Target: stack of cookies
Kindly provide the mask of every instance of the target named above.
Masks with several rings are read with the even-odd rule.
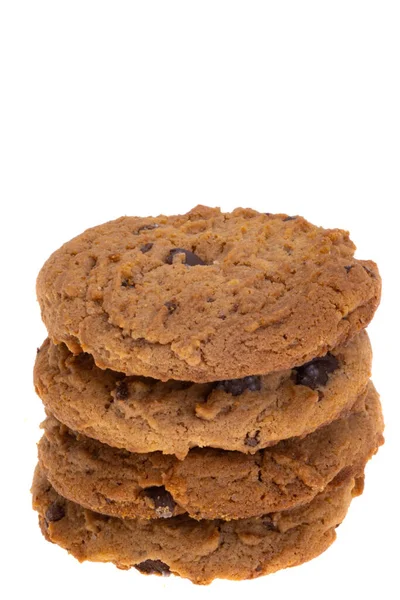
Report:
[[[205,584],[216,578],[239,579],[252,578],[302,563],[320,554],[332,543],[353,497],[362,492],[365,464],[382,443],[383,422],[378,394],[370,381],[371,349],[366,329],[380,301],[380,277],[375,263],[354,259],[355,248],[345,231],[319,228],[298,217],[240,209],[227,213],[200,205],[185,215],[153,218],[125,217],[88,230],[63,246],[48,259],[38,276],[37,293],[49,337],[39,349],[34,374],[36,390],[47,409],[32,490],[43,536],[68,550],[79,560],[112,562],[122,569],[133,567],[144,573],[174,574]]]

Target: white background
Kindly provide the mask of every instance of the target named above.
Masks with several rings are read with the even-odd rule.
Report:
[[[0,4],[1,300],[2,449],[1,454],[1,585],[4,598],[132,598],[220,598],[223,594],[240,598],[398,598],[399,392],[400,360],[398,348],[399,275],[400,53],[400,15],[398,2],[342,1],[172,1],[112,2],[5,0]],[[373,379],[382,396],[386,421],[386,443],[368,467],[364,496],[355,500],[333,546],[325,554],[304,566],[248,582],[216,581],[206,589],[177,578],[142,577],[135,571],[123,572],[110,565],[79,563],[64,551],[44,541],[38,529],[29,494],[43,409],[33,390],[31,372],[36,350],[46,335],[35,298],[35,277],[46,257],[61,244],[88,227],[125,214],[142,215],[185,212],[199,202],[228,210],[245,205],[262,211],[301,214],[318,225],[348,229],[358,248],[357,257],[377,260],[384,280],[383,301],[369,330],[374,348]]]

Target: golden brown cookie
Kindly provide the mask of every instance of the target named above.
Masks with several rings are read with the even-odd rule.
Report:
[[[113,448],[72,432],[53,418],[48,418],[43,425],[45,433],[39,445],[39,461],[47,477],[56,490],[65,497],[95,511],[119,517],[140,518],[171,517],[186,512],[193,518],[200,519],[222,518],[226,520],[251,517],[292,508],[309,502],[340,473],[355,476],[363,472],[365,464],[383,442],[383,422],[379,397],[372,383],[350,413],[301,439],[297,438],[285,441],[251,455],[205,448],[191,450],[183,461],[160,453],[134,454]]]
[[[274,513],[260,517],[227,522],[222,520],[196,521],[185,515],[168,519],[146,520],[122,519],[107,517],[83,508],[57,494],[38,466],[36,470],[32,488],[34,509],[38,511],[41,530],[46,539],[66,549],[80,561],[112,562],[122,569],[134,567],[143,573],[167,574],[172,573],[189,579],[198,584],[207,584],[216,578],[243,580],[253,578],[308,561],[325,550],[336,539],[335,529],[345,516],[352,497],[361,493],[363,488],[363,478],[356,479],[347,477],[333,482],[307,505],[290,511]]]
[[[304,435],[337,418],[341,412],[351,407],[368,383],[371,364],[371,350],[367,333],[362,331],[349,342],[334,349],[326,359],[318,359],[309,365],[264,376],[206,384],[192,384],[173,381],[164,383],[149,379],[130,377],[108,370],[104,371],[95,366],[92,357],[86,354],[72,355],[64,344],[56,346],[47,340],[38,353],[34,372],[35,386],[47,409],[70,428],[115,447],[125,448],[133,452],[151,452],[160,450],[184,458],[191,447],[209,446],[249,453],[290,437]]]
[[[148,376],[164,381],[171,379],[201,382],[245,377],[294,367],[319,356],[348,339],[369,323],[379,302],[381,285],[378,271],[374,262],[357,260],[347,232],[316,227],[301,217],[265,214],[248,209],[237,209],[230,213],[221,213],[219,209],[199,206],[184,215],[150,218],[124,217],[88,230],[64,245],[47,260],[38,277],[37,292],[44,322],[54,343],[65,342],[73,353],[84,351],[92,354],[97,365],[132,375]]]

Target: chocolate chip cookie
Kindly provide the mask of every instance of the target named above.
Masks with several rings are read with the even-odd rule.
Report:
[[[196,521],[185,515],[168,519],[148,520],[107,517],[83,508],[57,494],[38,466],[32,487],[33,506],[39,513],[39,520],[42,532],[46,539],[66,549],[80,561],[112,562],[122,569],[134,567],[143,573],[162,575],[174,574],[187,578],[198,584],[207,584],[216,578],[239,580],[253,578],[308,561],[325,550],[336,539],[335,529],[345,516],[352,497],[362,492],[363,478],[339,477],[307,505],[290,511],[273,513],[256,518],[233,521],[213,520]]]
[[[348,339],[369,323],[379,302],[381,283],[375,263],[354,259],[355,248],[346,231],[324,229],[311,224],[301,217],[261,213],[248,209],[237,209],[230,213],[221,213],[219,209],[199,206],[184,215],[150,218],[124,217],[88,230],[64,245],[47,260],[38,277],[37,292],[43,319],[53,341],[65,343],[73,353],[87,352],[92,354],[97,365],[132,375],[146,376],[165,381],[171,379],[201,382],[242,378],[295,367],[320,356]]]
[[[132,454],[73,433],[53,418],[48,418],[43,425],[45,433],[39,445],[39,461],[47,477],[56,490],[65,497],[95,511],[120,517],[147,518],[171,517],[186,512],[194,519],[207,519],[222,518],[226,520],[251,517],[292,508],[309,502],[339,474],[357,475],[363,472],[365,464],[383,442],[383,422],[378,394],[371,383],[367,391],[359,398],[350,413],[301,439],[296,438],[282,442],[251,455],[207,448],[191,450],[183,461],[160,453]]]
[[[122,374],[97,368],[89,354],[72,355],[64,344],[56,346],[47,339],[37,355],[34,377],[36,389],[48,410],[71,429],[113,446],[140,453],[158,451],[184,458],[191,447],[209,446],[238,451],[248,454],[287,438],[304,435],[337,418],[341,412],[352,406],[368,383],[371,365],[371,350],[368,337],[365,331],[356,335],[350,342],[339,346],[326,355],[300,367],[262,376],[255,376],[206,384],[195,384],[173,381],[163,383],[148,378],[126,377]]]

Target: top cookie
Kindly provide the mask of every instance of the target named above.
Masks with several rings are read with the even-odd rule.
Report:
[[[133,375],[149,376],[163,381],[174,379],[198,382],[237,378],[294,367],[322,354],[353,335],[369,323],[379,302],[380,294],[380,277],[375,263],[353,259],[355,247],[344,230],[318,228],[302,218],[258,213],[250,209],[237,209],[230,213],[221,213],[219,209],[198,206],[185,215],[151,218],[123,217],[88,230],[64,245],[48,259],[38,276],[37,291],[43,319],[54,342],[65,342],[73,353],[84,351],[92,354],[97,365]]]

